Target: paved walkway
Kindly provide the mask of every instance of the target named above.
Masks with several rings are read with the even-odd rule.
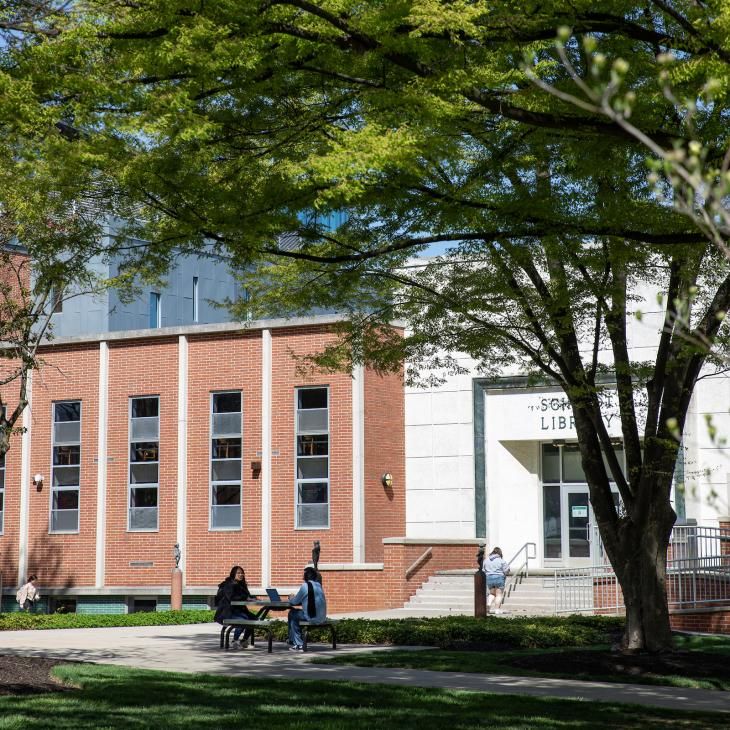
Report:
[[[269,656],[262,641],[255,651],[221,651],[218,647],[219,631],[215,625],[186,625],[35,631],[11,631],[0,634],[0,651],[4,653],[57,658],[190,673],[197,672],[267,678],[337,680],[416,686],[553,697],[591,701],[622,702],[684,710],[730,712],[730,694],[718,691],[554,679],[384,668],[369,668],[310,664],[309,658],[366,650],[387,651],[387,648],[345,646],[335,651],[315,644],[307,654],[288,652],[284,644],[275,643],[273,653]]]

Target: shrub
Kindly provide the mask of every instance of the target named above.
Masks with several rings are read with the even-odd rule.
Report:
[[[623,619],[599,616],[545,617],[518,617],[506,619],[478,618],[463,616],[431,618],[381,619],[343,619],[338,622],[337,635],[339,643],[374,645],[424,645],[444,648],[475,647],[524,648],[574,647],[611,643],[623,627]],[[0,614],[0,630],[52,629],[209,623],[213,621],[213,612],[206,610],[188,610],[125,614],[56,614],[48,615],[21,613]],[[285,621],[275,621],[274,636],[281,641],[287,638],[287,626]],[[313,629],[309,631],[313,639],[325,638],[324,630]]]
[[[5,630],[60,629],[129,626],[164,625],[205,623],[213,621],[213,612],[209,610],[185,610],[177,611],[144,612],[129,614],[36,614],[19,612],[0,614],[0,631]]]
[[[476,647],[525,648],[578,647],[612,643],[623,629],[624,620],[620,618],[597,616],[543,617],[518,617],[507,619],[479,619],[463,616],[370,620],[366,619],[344,619],[338,622],[337,633],[338,642],[358,644],[415,645],[425,645],[443,648]],[[277,639],[286,639],[286,624],[278,621],[274,632]],[[310,629],[310,634],[314,640],[325,635],[323,630]]]

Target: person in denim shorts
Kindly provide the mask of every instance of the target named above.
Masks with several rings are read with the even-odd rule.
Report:
[[[503,558],[502,550],[498,547],[494,547],[484,564],[484,570],[486,574],[487,584],[487,588],[489,592],[487,599],[488,612],[495,614],[502,614],[501,608],[504,592],[506,576],[511,572],[508,564]]]

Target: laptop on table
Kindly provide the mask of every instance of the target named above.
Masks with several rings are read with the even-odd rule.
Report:
[[[285,600],[281,597],[276,588],[267,588],[266,593],[270,601],[275,602],[281,602]]]

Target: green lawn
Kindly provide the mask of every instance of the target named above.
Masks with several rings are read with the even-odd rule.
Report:
[[[684,653],[683,665],[674,668],[660,666],[660,662],[672,662],[672,656],[651,658],[647,661],[648,667],[640,671],[630,666],[631,658],[626,657],[626,667],[622,670],[623,658],[616,659],[619,669],[601,670],[601,659],[609,654],[607,646],[580,649],[582,664],[571,666],[569,660],[576,650],[572,648],[552,648],[536,650],[480,651],[427,650],[419,651],[397,650],[351,654],[329,659],[319,659],[317,663],[350,664],[367,667],[404,668],[526,676],[545,676],[592,680],[714,689],[730,691],[730,637],[706,637],[677,635],[674,647]],[[550,656],[538,671],[512,664],[529,657],[545,657]],[[590,655],[596,656],[596,668],[592,670],[585,665],[590,664]]]
[[[470,730],[489,727],[552,730],[592,730],[597,727],[645,730],[649,727],[695,730],[728,727],[728,715],[671,711],[627,706],[391,686],[305,681],[271,681],[146,671],[107,666],[77,664],[55,668],[56,675],[81,689],[33,696],[0,696],[0,728],[53,728],[59,730],[81,728],[173,728],[181,730],[203,730],[223,728],[268,728],[326,730],[331,729],[414,728],[421,730]]]

